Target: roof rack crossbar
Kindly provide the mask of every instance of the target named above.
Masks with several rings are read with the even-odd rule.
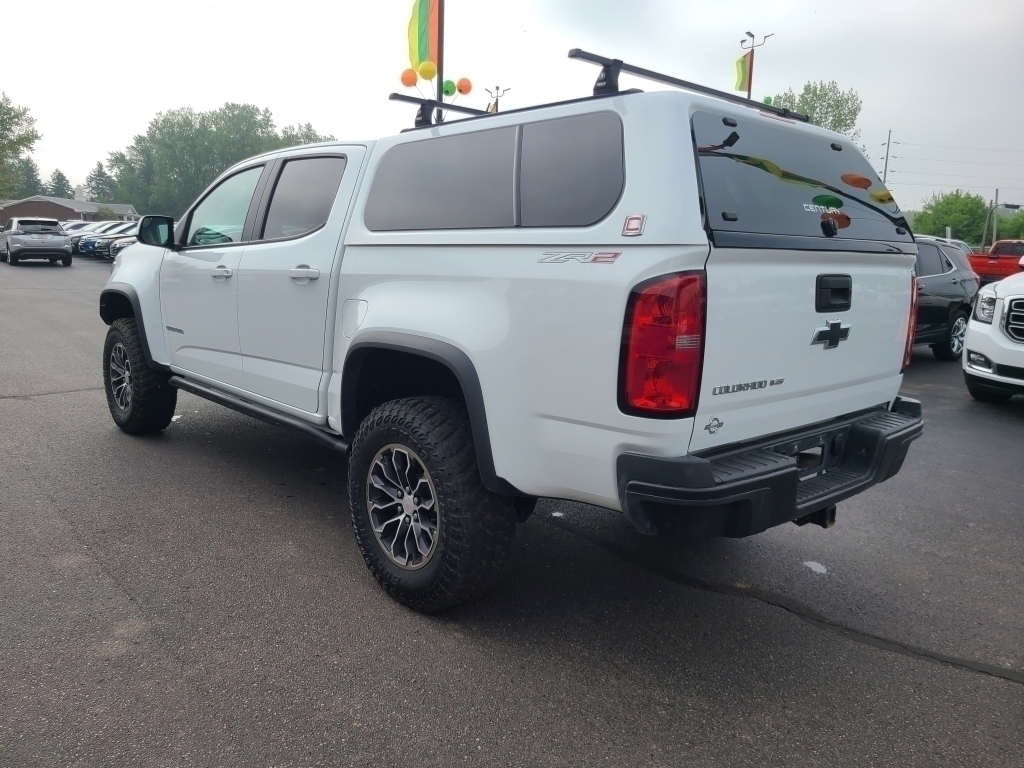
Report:
[[[784,117],[809,123],[809,118],[805,115],[783,108],[757,102],[751,99],[710,88],[628,64],[616,59],[611,59],[587,52],[577,48],[569,51],[569,58],[596,64],[603,67],[594,88],[594,96],[618,92],[618,77],[620,73],[626,73],[660,83],[700,93],[769,112]]]
[[[420,98],[392,92],[388,98],[393,101],[399,101],[419,105],[415,123],[416,128],[434,125],[433,110],[447,110],[477,116],[489,114],[485,111],[430,99]]]

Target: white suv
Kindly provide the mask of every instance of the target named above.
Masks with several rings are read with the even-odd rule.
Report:
[[[1024,272],[983,287],[978,294],[966,334],[963,361],[965,380],[970,394],[976,399],[987,402],[1005,402],[1016,394],[1024,394]]]
[[[432,125],[432,103],[420,108],[420,128],[376,141],[320,144],[261,155],[230,168],[206,190],[176,226],[162,217],[143,217],[137,245],[119,255],[101,299],[101,316],[110,326],[102,364],[110,411],[121,429],[134,435],[167,427],[180,389],[299,432],[348,455],[349,504],[359,547],[375,577],[395,598],[421,611],[437,610],[470,599],[490,587],[506,557],[517,522],[526,519],[539,496],[569,499],[621,511],[644,533],[742,537],[791,521],[832,525],[836,503],[894,475],[922,427],[919,403],[897,397],[912,340],[915,244],[895,203],[854,143],[773,108],[701,89],[650,93],[617,91],[604,72],[592,98]]]

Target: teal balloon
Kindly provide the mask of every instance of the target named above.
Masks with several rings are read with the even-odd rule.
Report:
[[[444,95],[450,97],[456,94],[456,83],[450,80],[445,80],[443,84],[443,91]]]

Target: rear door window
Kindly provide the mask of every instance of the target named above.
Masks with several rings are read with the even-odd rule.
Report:
[[[912,241],[893,198],[857,147],[845,137],[820,135],[779,120],[762,117],[739,118],[706,112],[696,112],[691,119],[703,190],[707,226],[711,231],[810,237],[886,241]],[[903,234],[897,234],[897,226],[905,228]]]
[[[1001,243],[991,247],[990,256],[1015,257],[1019,257],[1024,256],[1024,243]]]
[[[943,264],[943,259],[936,246],[924,243],[918,243],[918,251],[916,272],[918,277],[926,277],[943,274],[946,270]]]
[[[289,160],[285,164],[276,183],[262,233],[261,239],[275,239],[297,237],[313,231],[326,224],[339,189],[346,165],[345,157],[316,157]]]

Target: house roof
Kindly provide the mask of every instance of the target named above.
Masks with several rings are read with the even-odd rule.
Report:
[[[102,203],[84,201],[39,195],[24,199],[4,201],[0,208],[5,208],[15,204],[33,201],[42,201],[57,204],[79,213],[96,213],[102,207],[106,208],[119,215],[139,215],[132,204]]]

